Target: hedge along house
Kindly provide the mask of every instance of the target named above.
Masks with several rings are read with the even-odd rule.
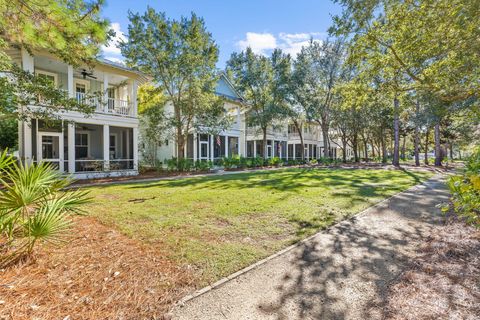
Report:
[[[193,160],[210,161],[217,164],[221,158],[239,155],[245,156],[245,128],[244,111],[246,106],[240,96],[226,76],[222,73],[218,81],[215,93],[224,99],[224,104],[225,114],[232,120],[229,128],[220,132],[216,135],[192,131],[188,135],[184,151],[184,158]],[[169,139],[159,143],[156,147],[156,158],[164,164],[167,160],[178,156],[177,145],[173,139]],[[142,152],[146,152],[151,146],[146,145],[146,142],[141,142]],[[174,108],[170,105],[166,105],[167,112],[171,112]]]
[[[67,95],[83,103],[88,103],[95,107],[94,113],[88,116],[74,111],[57,112],[55,121],[45,121],[38,119],[31,119],[19,123],[19,154],[21,161],[27,164],[45,162],[49,162],[62,172],[73,174],[77,178],[93,178],[111,176],[134,175],[138,174],[138,143],[137,88],[139,82],[143,82],[145,78],[140,74],[121,65],[105,60],[98,60],[92,69],[85,67],[76,68],[45,52],[35,52],[32,57],[26,50],[10,49],[8,53],[14,61],[25,70],[50,80],[58,88],[64,90]],[[91,98],[91,92],[98,92],[97,98]],[[28,107],[35,109],[35,105]]]

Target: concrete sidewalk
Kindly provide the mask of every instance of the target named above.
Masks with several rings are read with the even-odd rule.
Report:
[[[342,222],[327,230],[318,234],[294,248],[225,283],[217,288],[175,307],[173,311],[173,319],[372,319],[382,319],[382,305],[387,284],[399,274],[409,258],[413,256],[418,245],[441,220],[440,211],[434,206],[448,199],[448,193],[440,176],[436,176],[422,185],[413,187],[363,212],[352,219]]]

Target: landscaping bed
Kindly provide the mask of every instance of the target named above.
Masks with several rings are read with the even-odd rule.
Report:
[[[435,228],[418,252],[418,256],[411,262],[409,266],[395,282],[390,285],[386,300],[385,313],[387,319],[477,319],[480,314],[480,230],[460,222],[450,224]]]
[[[34,259],[9,269],[0,271],[0,319],[16,320],[21,319],[145,319],[159,317],[167,311],[170,305],[187,292],[194,286],[194,276],[191,271],[166,259],[162,249],[156,246],[147,246],[99,223],[94,218],[78,217],[75,221],[74,233],[66,245],[59,247],[41,247]]]

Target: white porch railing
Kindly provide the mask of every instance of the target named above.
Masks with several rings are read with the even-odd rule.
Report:
[[[314,133],[304,133],[303,135],[303,139],[306,140],[315,140],[316,138]],[[289,138],[292,139],[300,139],[300,134],[297,132],[292,132],[290,133],[289,134]]]
[[[111,113],[122,115],[131,115],[132,105],[129,101],[123,100],[118,99],[108,98],[108,112]]]
[[[283,138],[287,138],[287,134],[285,131],[281,130],[274,130],[269,128],[268,130],[267,128],[267,135],[273,136],[278,139]],[[247,128],[246,133],[249,136],[254,136],[259,137],[260,140],[263,135],[263,134],[261,130],[257,128],[255,128],[249,127],[251,128]]]
[[[108,98],[107,104],[107,112],[113,114],[124,116],[133,116],[132,112],[133,108],[132,102],[125,100],[118,99]],[[97,97],[90,97],[85,93],[80,92],[76,92],[75,96],[78,102],[91,105],[95,107],[98,112],[105,112],[104,105],[101,100]]]

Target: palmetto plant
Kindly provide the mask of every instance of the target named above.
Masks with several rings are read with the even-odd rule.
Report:
[[[82,212],[80,206],[89,200],[85,191],[64,189],[72,183],[72,179],[63,175],[47,163],[27,166],[14,162],[12,157],[3,152],[0,157],[0,268],[16,262],[32,254],[36,244],[40,242],[48,242],[56,244],[64,242],[71,226],[71,215]]]

